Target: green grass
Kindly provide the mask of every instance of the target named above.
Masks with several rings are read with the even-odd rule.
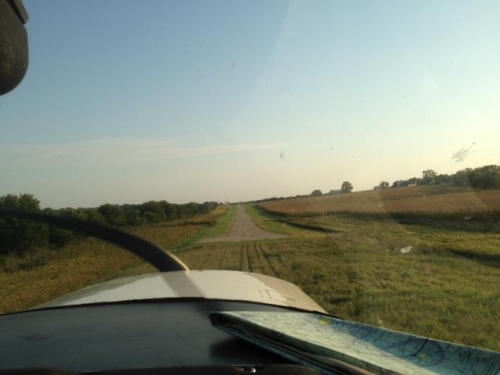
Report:
[[[0,283],[2,287],[0,291],[0,313],[12,312],[26,309],[94,283],[105,281],[124,270],[141,263],[140,259],[129,253],[108,244],[92,239],[86,239],[70,245],[57,251],[42,249],[34,250],[29,254],[22,256],[10,256],[4,259],[4,263],[0,270]]]
[[[246,213],[254,220],[257,226],[264,230],[281,234],[285,234],[292,237],[311,238],[311,237],[316,238],[321,235],[315,232],[311,228],[307,229],[299,225],[295,226],[290,220],[283,220],[281,216],[263,209],[259,205],[247,204],[245,208]]]
[[[0,313],[4,313],[23,310],[87,286],[114,278],[146,273],[157,272],[154,268],[129,252],[93,238],[85,238],[58,250],[42,249],[33,249],[22,256],[9,255],[0,258]],[[186,220],[180,220],[175,223],[167,223],[153,226],[131,227],[129,231],[166,249],[172,250],[189,240],[198,236],[201,231],[227,212],[227,206],[221,206],[211,213]]]
[[[181,251],[178,255],[194,269],[229,269],[255,272],[282,278],[296,284],[332,314],[343,318],[441,339],[498,350],[500,346],[497,339],[500,334],[498,311],[500,300],[497,286],[500,273],[498,269],[488,268],[472,261],[448,254],[427,254],[419,252],[402,254],[396,249],[388,251],[379,246],[368,248],[354,239],[341,241],[328,238],[316,241],[295,239],[276,242],[267,241],[241,244],[198,245]]]
[[[296,284],[333,315],[378,326],[500,351],[500,234],[491,227],[486,225],[484,234],[479,230],[462,230],[420,220],[405,223],[389,214],[378,213],[376,217],[327,212],[320,215],[297,215],[285,216],[262,210],[259,206],[246,205],[246,211],[262,229],[289,235],[287,239],[238,243],[196,243],[199,239],[224,233],[229,227],[235,212],[234,206],[227,210],[222,208],[210,217],[202,217],[172,226],[159,226],[134,228],[135,233],[174,252],[192,269],[219,269],[249,271],[278,277]],[[85,285],[114,277],[153,272],[152,268],[133,258],[127,259],[126,253],[105,250],[96,240],[80,244],[86,248],[63,250],[53,260],[44,253],[31,260],[3,260],[4,268],[0,273],[0,282],[3,287],[0,297],[2,306],[9,303],[17,309],[29,307],[23,300],[27,297],[32,305],[68,292]],[[8,300],[7,295],[16,296],[16,301]],[[405,254],[400,251],[411,246],[411,250]],[[63,271],[71,275],[67,279],[62,277]],[[326,228],[332,231],[322,232],[317,229]],[[215,225],[207,226],[215,220]]]
[[[193,235],[188,238],[176,247],[182,247],[187,246],[202,240],[202,239],[216,237],[224,234],[228,232],[236,214],[236,205],[227,205],[223,206],[220,206],[215,214],[211,224],[197,232]]]
[[[229,269],[256,272],[278,277],[296,284],[332,314],[347,319],[388,328],[500,351],[500,290],[498,286],[500,278],[500,236],[496,233],[479,233],[475,231],[451,231],[425,225],[400,224],[388,215],[382,220],[367,220],[356,216],[334,215],[294,218],[299,223],[312,226],[336,228],[336,232],[327,234],[293,227],[274,221],[282,217],[247,205],[247,211],[263,229],[288,234],[290,238],[279,241],[261,241],[242,243],[212,244],[197,244],[181,249],[178,254],[192,269]],[[408,254],[400,251],[410,246],[411,250]]]

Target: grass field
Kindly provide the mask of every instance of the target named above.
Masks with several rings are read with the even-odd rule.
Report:
[[[450,255],[435,256],[412,253],[403,255],[396,251],[388,252],[378,247],[365,248],[354,240],[349,241],[325,238],[314,240],[295,240],[267,241],[250,243],[215,245],[211,244],[199,245],[183,250],[179,255],[194,269],[229,269],[256,272],[283,278],[296,284],[333,315],[352,320],[452,341],[499,350],[499,324],[498,309],[500,302],[497,287],[497,283],[500,273],[498,269],[486,268],[469,260]]]
[[[498,228],[498,204],[500,191],[479,192],[433,188],[402,188],[344,195],[265,202],[262,206],[247,205],[246,210],[261,228],[290,235],[288,239],[237,243],[221,243],[199,244],[194,241],[228,231],[235,208],[221,207],[211,216],[167,226],[135,228],[134,232],[174,252],[192,269],[224,269],[256,272],[276,276],[295,283],[333,315],[374,325],[500,351],[500,236]],[[73,283],[70,288],[65,285],[56,291],[59,296],[76,287],[73,274],[81,275],[81,285],[110,278],[154,271],[150,266],[118,253],[107,252],[112,265],[100,266],[102,251],[95,249],[93,239],[88,241],[85,249],[62,251],[61,259],[23,271],[0,272],[0,283],[10,285],[21,273],[30,276],[2,293],[2,307],[7,294],[14,294],[19,301],[28,298],[32,305],[54,297],[56,292],[33,298],[40,290],[49,289],[52,276],[55,284]],[[108,272],[90,276],[91,270],[73,268],[67,281],[60,275],[68,263],[88,264],[81,259],[95,258],[91,267],[110,268]],[[29,307],[19,302],[15,309]],[[55,263],[60,268],[49,273]]]
[[[260,203],[261,207],[273,212],[290,215],[318,215],[343,212],[392,214],[393,213],[445,213],[468,212],[500,211],[500,192],[496,190],[475,190],[450,187],[424,187],[411,187],[382,189],[359,192],[352,194],[328,195],[320,197],[311,197],[282,200]]]
[[[58,250],[38,249],[25,256],[9,256],[1,258],[0,269],[0,313],[19,311],[39,304],[87,286],[113,278],[142,273],[156,272],[155,269],[130,253],[99,240],[87,238]],[[227,230],[228,222],[234,209],[228,210],[229,206],[219,206],[216,210],[209,214],[190,219],[153,226],[133,227],[129,231],[166,249],[178,247],[193,238],[201,238],[203,233],[209,233]],[[221,216],[226,218],[219,223]]]
[[[344,318],[384,327],[496,350],[500,350],[500,237],[498,229],[498,205],[500,195],[498,191],[475,192],[455,189],[429,188],[402,188],[337,196],[286,200],[262,203],[262,207],[249,205],[247,211],[261,228],[292,236],[286,240],[250,242],[237,244],[200,244],[179,250],[178,254],[191,267],[197,269],[230,269],[257,272],[276,276],[295,283],[332,314]]]

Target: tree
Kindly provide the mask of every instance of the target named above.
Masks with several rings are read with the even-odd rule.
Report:
[[[85,210],[86,216],[86,220],[93,223],[100,224],[105,224],[105,220],[103,216],[100,213],[97,208],[90,208]]]
[[[312,190],[311,196],[322,196],[322,191],[318,189],[317,189],[313,191]]]
[[[344,181],[341,186],[341,191],[344,193],[348,193],[352,192],[353,188],[352,184],[348,181]]]
[[[472,187],[480,189],[500,189],[500,166],[496,165],[488,165],[479,168],[475,168],[475,169],[468,173],[469,180]]]
[[[113,204],[104,204],[98,207],[98,211],[102,216],[107,224],[113,226],[122,227],[126,224],[126,220],[125,215],[123,210],[120,206]]]
[[[149,201],[141,205],[141,211],[142,215],[146,220],[150,224],[159,223],[163,222],[167,220],[167,216],[165,213],[164,208],[161,202]]]
[[[434,170],[430,169],[428,170],[424,170],[422,173],[422,183],[425,185],[432,185],[436,183],[437,174]]]
[[[49,231],[47,225],[25,220],[14,218],[4,214],[0,219],[0,254],[15,253],[23,253],[37,247],[44,247],[48,245],[49,237]],[[7,209],[25,211],[40,212],[39,200],[30,194],[26,194],[14,195],[10,194],[5,196],[0,196],[0,207]]]
[[[168,220],[174,220],[179,218],[179,212],[178,205],[176,204],[169,203],[165,201],[161,201],[166,216]]]
[[[469,180],[469,173],[473,171],[472,170],[471,168],[466,168],[468,169],[458,171],[453,175],[451,176],[452,184],[453,186],[462,187],[466,187],[470,185]]]
[[[445,174],[439,174],[438,176],[437,174],[435,181],[437,185],[446,186],[451,184],[451,178],[449,175]]]
[[[148,223],[147,219],[141,215],[140,209],[135,206],[130,206],[132,207],[128,207],[124,208],[125,217],[126,219],[127,225],[135,226],[144,225]]]
[[[382,188],[385,189],[389,187],[389,182],[385,181],[381,181],[379,185],[381,189]]]

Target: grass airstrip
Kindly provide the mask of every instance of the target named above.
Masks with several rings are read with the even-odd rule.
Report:
[[[133,232],[174,252],[192,269],[225,269],[255,272],[279,277],[296,284],[333,315],[378,326],[500,351],[500,191],[481,191],[435,187],[404,187],[330,196],[289,199],[246,205],[247,212],[261,228],[290,235],[285,239],[249,242],[197,244],[196,240],[221,234],[229,229],[235,210],[234,206],[221,206],[211,214],[186,221],[165,225],[134,228]],[[0,275],[0,308],[4,312],[24,309],[89,284],[115,277],[154,271],[135,257],[92,239],[86,239],[49,255],[44,252],[32,259],[4,259]]]

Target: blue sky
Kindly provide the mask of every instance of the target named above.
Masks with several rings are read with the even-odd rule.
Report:
[[[494,1],[484,2],[315,1],[311,2],[263,1],[125,1],[81,2],[24,0],[29,15],[30,67],[24,82],[14,91],[0,99],[0,194],[32,192],[46,207],[89,207],[107,203],[134,203],[163,199],[177,203],[208,200],[233,201],[311,193],[315,189],[338,189],[344,180],[349,180],[357,191],[369,189],[381,182],[421,175],[422,170],[431,168],[441,173],[452,173],[463,168],[500,163],[500,72],[500,4]],[[464,150],[462,158],[453,157]]]

